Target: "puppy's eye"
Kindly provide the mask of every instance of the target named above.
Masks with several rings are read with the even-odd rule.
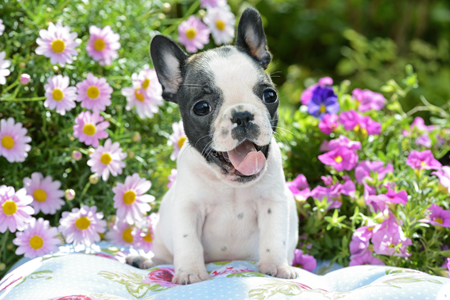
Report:
[[[270,89],[266,90],[265,90],[263,94],[263,101],[267,103],[274,103],[278,100],[277,93],[274,91]]]
[[[204,116],[209,114],[212,110],[210,104],[205,101],[200,101],[193,105],[193,111],[196,115],[200,116]]]

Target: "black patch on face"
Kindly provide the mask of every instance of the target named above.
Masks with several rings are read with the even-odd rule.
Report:
[[[264,91],[268,88],[270,88],[276,91],[275,87],[267,74],[263,74],[265,75],[263,80],[258,84],[254,86],[253,91],[256,96],[264,103],[269,112],[270,116],[270,122],[272,126],[272,130],[275,132],[277,127],[278,119],[278,114],[279,100],[274,103],[267,103],[263,101],[263,95]]]
[[[231,113],[231,122],[237,124],[237,126],[231,130],[231,137],[236,140],[240,143],[246,139],[252,141],[256,141],[259,136],[261,131],[260,126],[251,121],[254,121],[254,116],[250,112],[246,111],[237,111],[233,109]]]

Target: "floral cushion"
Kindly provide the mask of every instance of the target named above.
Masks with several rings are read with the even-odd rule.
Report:
[[[9,272],[0,282],[0,299],[5,300],[30,299],[37,300],[84,300],[167,299],[332,299],[362,299],[366,300],[377,299],[450,299],[450,279],[430,275],[414,270],[382,266],[357,266],[335,270],[324,275],[317,275],[300,269],[301,277],[295,280],[278,279],[258,272],[257,263],[248,261],[216,262],[205,265],[210,275],[210,280],[190,285],[178,285],[171,282],[174,270],[172,265],[163,265],[147,270],[141,270],[123,263],[126,255],[135,250],[126,248],[118,248],[106,242],[100,242],[86,249],[74,247],[70,245],[61,246],[58,253],[29,260],[24,259]]]

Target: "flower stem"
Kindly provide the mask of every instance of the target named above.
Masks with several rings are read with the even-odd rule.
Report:
[[[19,79],[16,80],[16,81],[7,87],[3,90],[3,93],[5,93],[9,90],[16,86],[19,82]]]
[[[187,17],[193,14],[200,4],[200,2],[198,1],[194,1],[194,2],[186,12],[183,18],[180,19],[172,25],[166,29],[162,32],[162,35],[168,35],[174,31],[183,20],[187,19]]]
[[[42,97],[25,98],[14,98],[12,99],[0,98],[1,101],[15,102],[30,101],[41,101],[46,99],[46,97],[44,96]]]
[[[9,232],[9,231],[8,229],[4,235],[3,235],[1,244],[0,253],[0,258],[3,251],[6,244],[7,239]]]

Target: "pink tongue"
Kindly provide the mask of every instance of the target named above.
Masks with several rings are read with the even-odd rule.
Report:
[[[256,174],[261,171],[266,161],[264,154],[260,151],[257,152],[255,147],[253,143],[249,141],[246,141],[231,151],[227,152],[230,160],[235,169],[245,176],[248,176]]]

